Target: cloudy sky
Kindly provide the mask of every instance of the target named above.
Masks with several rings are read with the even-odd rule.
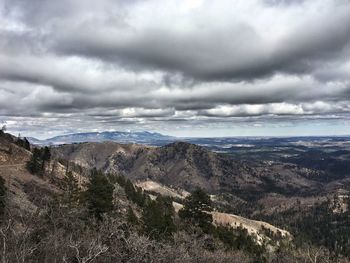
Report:
[[[292,135],[350,134],[350,0],[182,0],[0,0],[0,123],[6,123],[10,132],[41,138],[73,132],[113,130],[146,130],[181,136]]]

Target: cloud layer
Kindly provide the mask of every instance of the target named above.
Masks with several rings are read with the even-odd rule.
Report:
[[[61,1],[39,0],[26,1],[18,0],[4,0],[0,4],[0,120],[6,121],[11,129],[16,131],[33,129],[36,133],[55,122],[55,133],[99,129],[125,129],[129,128],[158,130],[189,129],[195,125],[198,129],[212,130],[221,125],[228,128],[228,123],[234,122],[241,126],[251,122],[251,128],[256,127],[256,123],[283,125],[306,119],[315,121],[335,119],[348,123],[350,92],[350,2],[343,0],[316,0],[312,1],[292,0],[222,0],[218,1],[200,0],[161,1],[151,0],[102,0],[97,2],[91,0]]]

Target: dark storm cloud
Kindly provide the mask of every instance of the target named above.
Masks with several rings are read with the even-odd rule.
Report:
[[[199,30],[184,32],[173,32],[166,29],[147,29],[140,31],[122,27],[109,28],[104,25],[95,24],[91,25],[85,22],[65,31],[58,35],[53,47],[58,52],[65,54],[78,54],[89,57],[99,58],[115,63],[125,64],[136,69],[143,68],[154,68],[179,72],[187,76],[203,80],[249,80],[274,74],[278,72],[293,74],[310,74],[325,63],[343,59],[349,55],[350,26],[350,5],[342,5],[332,12],[307,20],[291,29],[288,35],[279,39],[276,43],[271,43],[261,36],[261,32],[257,32],[253,27],[245,23],[235,23],[228,26],[224,30],[210,27],[204,31]]]
[[[69,2],[52,4],[51,1],[38,0],[25,4],[21,0],[7,5],[16,7],[9,10],[17,10],[30,25],[38,26],[45,23],[48,31],[48,45],[56,52],[60,54],[79,55],[97,58],[137,69],[154,68],[179,72],[187,76],[207,80],[234,79],[244,80],[266,76],[279,72],[302,74],[310,73],[324,63],[343,58],[349,51],[350,27],[350,10],[349,5],[335,5],[334,9],[316,15],[289,29],[288,35],[279,39],[274,43],[267,41],[262,32],[257,31],[249,22],[230,21],[226,28],[220,25],[204,24],[207,28],[194,28],[190,30],[172,30],[168,28],[157,27],[143,28],[136,27],[129,22],[121,2],[116,5],[112,12],[107,12],[107,8],[112,6],[111,2],[105,0],[103,6],[96,9],[96,15],[91,17],[85,13],[87,4],[77,2],[73,4]],[[33,17],[34,7],[37,13]]]
[[[264,46],[269,45],[253,33],[247,35],[245,27],[227,35],[216,34],[216,39],[212,39],[213,32],[206,35],[186,35],[182,36],[172,35],[166,32],[149,32],[143,36],[134,36],[128,41],[124,43],[103,43],[103,36],[96,38],[92,33],[80,37],[75,35],[56,43],[59,51],[70,54],[79,54],[118,62],[124,64],[147,67],[180,72],[187,76],[204,80],[228,80],[232,79],[243,80],[248,80],[272,75],[277,72],[296,74],[306,74],[311,73],[325,62],[340,59],[349,52],[348,47],[350,36],[350,11],[347,17],[344,17],[335,23],[324,28],[312,28],[298,36],[297,34],[285,39],[273,51],[265,51]],[[232,42],[235,36],[239,36],[236,41]],[[84,43],[82,47],[77,44]]]

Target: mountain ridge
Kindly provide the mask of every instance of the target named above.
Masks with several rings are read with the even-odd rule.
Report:
[[[62,145],[51,148],[55,157],[60,158],[64,157],[85,167],[101,169],[105,172],[121,174],[135,181],[149,179],[171,186],[182,188],[187,191],[191,191],[198,187],[213,193],[223,191],[237,194],[254,195],[271,191],[286,193],[296,191],[306,193],[311,193],[318,190],[320,186],[317,182],[310,180],[304,175],[305,171],[301,170],[295,165],[289,165],[288,170],[284,172],[285,164],[268,164],[259,162],[251,163],[241,160],[234,159],[227,155],[214,152],[204,147],[185,142],[173,142],[160,147],[135,144],[121,144],[113,142],[94,143],[94,142],[71,145]]]
[[[156,141],[169,141],[174,139],[174,137],[155,132],[144,131],[136,132],[110,131],[105,131],[101,132],[96,132],[74,133],[57,136],[41,140],[33,137],[28,137],[29,142],[36,145],[53,145],[66,144],[88,142],[92,142],[115,141],[127,143],[143,143],[145,144]]]

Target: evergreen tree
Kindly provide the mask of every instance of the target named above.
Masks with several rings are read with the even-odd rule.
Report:
[[[1,219],[5,212],[6,202],[6,194],[7,190],[5,185],[5,181],[0,175],[0,217]]]
[[[79,199],[81,195],[81,191],[79,186],[78,181],[69,170],[63,180],[63,188],[64,192],[62,198],[63,203],[67,204],[68,208],[72,208],[78,205]]]
[[[33,174],[41,174],[42,172],[43,165],[42,154],[41,150],[38,148],[34,148],[33,153],[30,160],[27,163],[27,169]]]
[[[30,151],[30,144],[28,140],[26,139],[28,138],[24,138],[23,142],[23,146],[25,149]]]
[[[126,180],[124,176],[120,175],[112,174],[113,173],[109,173],[108,172],[107,177],[112,184],[118,183],[121,187],[125,188]]]
[[[133,210],[131,206],[128,206],[127,218],[127,222],[131,225],[133,226],[138,225],[139,221],[138,223],[138,219]]]
[[[131,181],[128,179],[125,184],[124,190],[125,190],[126,195],[130,201],[131,199],[132,201],[136,199],[135,196],[136,198],[136,192],[134,187]]]
[[[218,238],[223,242],[227,249],[239,250],[243,250],[251,254],[260,259],[260,257],[265,251],[265,245],[259,245],[252,235],[250,235],[247,230],[241,226],[234,229],[230,227],[222,226],[218,226],[214,229],[213,227],[214,233],[213,231],[214,236]]]
[[[27,163],[27,169],[33,174],[43,175],[45,168],[45,163],[49,162],[51,158],[51,156],[50,149],[47,147],[43,147],[45,148],[35,148],[33,149],[33,153],[30,160]],[[22,148],[23,146],[23,142],[25,141],[22,141]],[[29,147],[30,149],[30,144]]]
[[[16,139],[15,144],[19,146],[28,150],[30,150],[30,145],[29,141],[25,138],[21,139],[23,138],[20,138],[20,134],[18,138],[17,136],[17,141]]]
[[[157,196],[157,200],[158,204],[161,208],[162,212],[162,229],[165,236],[165,237],[169,237],[170,236],[176,231],[176,227],[174,223],[175,209],[174,211],[173,203],[170,197]]]
[[[136,187],[134,195],[134,200],[133,200],[138,206],[143,207],[145,205],[146,199],[145,195],[142,189],[143,188],[137,187]]]
[[[101,172],[94,169],[91,174],[90,182],[87,185],[87,189],[84,194],[89,210],[97,219],[101,220],[103,214],[112,211],[114,207],[113,202],[113,192],[114,188],[112,184],[110,184],[106,177]]]
[[[121,187],[125,187],[126,183],[126,180],[124,176],[116,176],[116,181]]]
[[[184,207],[179,211],[179,216],[183,219],[192,223],[193,224],[202,228],[204,232],[209,232],[212,228],[212,223],[213,219],[211,214],[212,208],[211,200],[209,196],[201,189],[197,189],[190,195],[185,199]]]
[[[174,210],[171,199],[166,197],[159,196],[156,200],[151,200],[144,206],[142,218],[144,225],[144,230],[146,234],[155,239],[165,239],[171,237],[172,233],[176,231],[176,227],[173,220],[174,214]]]
[[[43,151],[42,156],[43,161],[45,162],[50,161],[51,157],[51,153],[49,147],[45,146],[43,150],[41,151]]]
[[[42,151],[42,170],[44,170],[45,163],[49,162],[51,158],[51,155],[50,150],[46,145]]]

